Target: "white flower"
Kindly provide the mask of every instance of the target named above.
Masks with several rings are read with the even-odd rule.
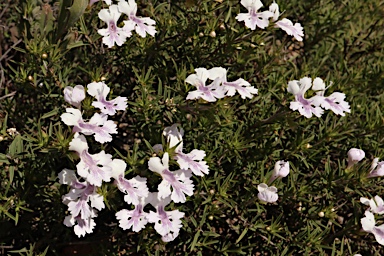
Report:
[[[89,94],[97,99],[97,101],[93,102],[92,105],[93,106],[100,109],[103,114],[109,115],[113,115],[115,114],[117,110],[125,110],[127,106],[127,99],[128,98],[119,96],[112,100],[108,101],[107,102],[106,98],[110,91],[110,88],[103,82],[95,82],[88,84],[87,89],[88,94]]]
[[[116,45],[121,46],[126,40],[126,38],[130,35],[122,28],[117,27],[117,22],[121,15],[121,11],[120,13],[117,5],[112,5],[107,9],[101,9],[98,15],[101,20],[107,23],[108,28],[104,29],[100,29],[99,28],[98,33],[103,36],[103,43],[107,45],[109,48],[113,47],[116,42]]]
[[[63,224],[68,227],[70,227],[74,226],[74,231],[75,233],[78,237],[85,236],[85,234],[89,233],[89,234],[93,232],[93,230],[96,225],[95,220],[94,222],[93,217],[97,217],[95,212],[93,212],[92,217],[86,218],[88,219],[83,219],[79,216],[73,217],[75,216],[70,215],[65,217]]]
[[[126,167],[126,163],[120,159],[114,159],[109,165],[112,169],[112,176],[115,180],[115,184],[116,184],[119,190],[125,194],[124,199],[128,204],[132,204],[137,205],[140,203],[140,198],[147,198],[149,191],[147,185],[146,186],[147,179],[139,176],[137,176],[129,180],[124,177]]]
[[[202,161],[205,156],[205,151],[201,150],[193,149],[190,153],[186,154],[179,152],[176,154],[175,158],[181,169],[186,170],[191,170],[195,175],[200,176],[204,176],[204,174],[208,174],[209,172],[209,168],[205,161]]]
[[[189,92],[186,99],[197,99],[201,98],[209,102],[214,102],[218,99],[225,98],[225,93],[224,88],[220,86],[221,80],[216,78],[210,85],[206,86],[206,82],[210,75],[207,69],[203,68],[196,68],[195,70],[196,74],[191,74],[186,78],[185,82],[195,86],[197,90]]]
[[[146,37],[147,33],[152,36],[154,37],[156,32],[157,32],[154,26],[156,22],[152,19],[148,17],[144,17],[144,18],[136,16],[137,10],[137,5],[134,0],[128,0],[128,2],[123,0],[119,0],[118,7],[120,11],[128,16],[128,21],[124,21],[125,26],[123,28],[126,33],[130,33],[133,29],[134,30],[142,37]]]
[[[348,156],[348,164],[347,168],[351,168],[353,165],[362,160],[365,156],[365,152],[363,150],[355,148],[351,148],[348,152],[347,154]]]
[[[84,87],[81,85],[76,85],[75,87],[71,87],[69,86],[65,87],[64,92],[64,97],[65,101],[74,106],[78,108],[80,108],[81,104],[81,101],[84,100],[85,96],[85,94]]]
[[[300,23],[296,23],[293,25],[292,21],[286,18],[284,18],[281,20],[276,22],[276,26],[280,28],[285,31],[288,35],[294,36],[295,39],[299,41],[302,41],[304,36],[303,28]]]
[[[313,97],[307,100],[304,95],[308,89],[312,87],[312,79],[308,77],[305,77],[298,80],[289,81],[287,91],[291,93],[295,96],[295,101],[290,103],[290,108],[293,110],[298,110],[300,114],[308,118],[312,117],[312,113],[319,118],[323,113],[323,109],[319,106],[321,103],[321,99]]]
[[[165,198],[171,195],[171,199],[176,203],[185,203],[186,199],[185,195],[191,196],[193,194],[193,190],[194,186],[190,178],[191,176],[190,172],[184,170],[180,170],[172,172],[169,169],[168,163],[169,161],[169,156],[167,152],[163,156],[162,160],[158,157],[151,157],[148,163],[149,169],[154,172],[160,174],[163,179],[158,188],[159,194],[157,195],[161,198]],[[170,190],[172,186],[172,191]]]
[[[376,226],[375,218],[373,214],[369,211],[365,211],[365,217],[361,219],[361,223],[362,227],[365,232],[372,233],[375,237],[376,240],[379,244],[384,245],[384,224],[379,226]]]
[[[109,142],[113,140],[111,134],[117,134],[117,129],[116,124],[111,120],[107,120],[108,117],[106,115],[102,115],[95,113],[93,117],[88,121],[90,122],[85,122],[82,117],[80,110],[72,108],[67,108],[65,113],[61,115],[61,119],[66,125],[70,126],[74,126],[73,132],[80,132],[86,135],[90,135],[94,134],[96,141],[102,143]]]
[[[64,221],[64,225],[70,227],[75,226],[74,229],[75,234],[80,237],[85,235],[87,233],[92,233],[95,226],[96,225],[93,218],[97,216],[97,212],[94,208],[100,210],[105,207],[104,203],[103,198],[96,190],[97,188],[86,181],[81,183],[77,178],[74,171],[67,169],[63,169],[59,174],[59,183],[64,184],[70,185],[71,189],[67,194],[62,197],[63,203],[68,206],[69,216],[65,217]]]
[[[258,195],[257,195],[260,200],[267,203],[272,203],[277,201],[278,199],[277,188],[273,186],[268,187],[268,185],[264,183],[260,183],[262,184],[258,185],[258,191],[259,191]]]
[[[150,211],[147,217],[148,221],[155,224],[155,229],[162,237],[163,241],[168,242],[174,240],[178,236],[180,228],[183,226],[180,219],[184,217],[184,213],[177,210],[169,211],[165,211],[165,206],[169,204],[171,200],[170,197],[162,198],[158,197],[158,193],[152,193],[151,199],[150,203],[156,208],[156,212]]]
[[[85,137],[76,133],[73,139],[69,145],[69,149],[77,152],[80,158],[80,162],[76,165],[78,174],[85,179],[92,185],[100,187],[102,183],[102,181],[109,182],[111,178],[111,168],[109,165],[112,161],[112,155],[107,154],[103,151],[97,154],[89,154],[88,149],[88,145]]]
[[[116,217],[119,221],[119,226],[124,230],[132,228],[133,232],[138,232],[142,229],[144,228],[148,221],[147,217],[148,213],[144,212],[143,209],[148,203],[148,197],[144,198],[145,197],[141,197],[135,205],[135,209],[133,210],[122,209],[116,213]]]
[[[279,9],[279,8],[278,4],[274,1],[269,7],[269,11],[274,14],[273,15],[272,19],[273,21],[277,21],[280,14]]]
[[[287,162],[282,160],[275,162],[275,165],[273,173],[269,181],[269,183],[271,183],[277,178],[281,178],[286,177],[289,173],[290,171],[289,162]]]
[[[216,67],[209,70],[208,71],[209,79],[214,80],[218,79],[218,80],[222,85],[223,89],[226,94],[226,96],[234,96],[237,91],[240,94],[242,99],[248,98],[252,99],[254,94],[258,94],[258,89],[257,89],[250,85],[250,83],[241,78],[236,80],[237,81],[229,82],[227,80],[227,70],[224,68],[220,67]]]
[[[266,28],[269,24],[269,20],[268,19],[274,16],[274,13],[273,13],[269,11],[257,12],[263,5],[261,1],[259,0],[241,0],[241,4],[248,10],[248,13],[241,13],[236,16],[237,21],[244,21],[246,26],[252,30],[256,30],[256,26],[262,29]]]
[[[332,84],[332,81],[330,84],[326,89],[325,84],[321,78],[318,77],[314,79],[312,89],[315,90],[317,95],[312,97],[319,100],[321,107],[322,107],[327,110],[332,110],[335,114],[343,116],[345,116],[344,112],[350,113],[350,108],[349,104],[345,101],[344,102],[345,97],[345,93],[335,92],[328,96],[324,96],[325,90],[329,88]]]
[[[379,196],[377,195],[373,198],[375,199],[370,199],[363,197],[360,198],[360,202],[366,205],[370,206],[370,208],[368,210],[374,213],[379,214],[384,214],[384,202],[382,198]]]
[[[105,206],[103,201],[103,197],[97,193],[95,186],[91,185],[86,181],[81,188],[76,187],[72,187],[69,193],[63,196],[63,203],[68,205],[68,210],[70,211],[71,215],[76,216],[80,215],[81,219],[86,219],[92,216],[93,207],[101,211]],[[91,205],[88,204],[90,201]]]
[[[379,177],[384,176],[384,161],[378,162],[379,158],[375,158],[372,162],[370,170],[370,172],[367,177],[370,178],[375,177]]]

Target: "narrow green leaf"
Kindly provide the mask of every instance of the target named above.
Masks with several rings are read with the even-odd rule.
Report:
[[[235,244],[239,243],[246,234],[248,230],[248,228],[245,228],[237,240],[236,240]]]

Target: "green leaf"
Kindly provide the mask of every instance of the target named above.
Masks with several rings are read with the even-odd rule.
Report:
[[[41,115],[41,119],[45,119],[52,116],[57,115],[59,113],[59,109],[57,108],[56,108],[51,111],[47,113],[45,113],[42,117]]]
[[[23,152],[23,142],[21,136],[22,135],[17,135],[14,139],[10,146],[8,151],[9,155],[13,158],[17,156],[19,153]]]
[[[248,228],[245,228],[237,240],[236,240],[235,244],[239,243],[246,234],[248,230]]]
[[[58,20],[58,28],[56,36],[57,41],[61,36],[63,34],[79,20],[80,18],[84,13],[88,5],[89,1],[87,0],[61,0],[60,3],[60,12]]]

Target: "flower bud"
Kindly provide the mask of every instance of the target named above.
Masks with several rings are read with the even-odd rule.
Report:
[[[293,94],[294,95],[298,94],[299,92],[300,94],[300,88],[297,80],[293,80],[295,81],[289,81],[287,90],[288,92]]]
[[[216,32],[215,31],[211,31],[209,35],[213,38],[217,37],[216,36]]]
[[[68,86],[64,88],[64,100],[68,103],[80,109],[81,103],[85,98],[85,91],[83,86],[81,85],[75,85],[77,86],[73,87]]]
[[[348,152],[347,154],[348,156],[348,167],[346,168],[351,168],[353,165],[362,160],[365,156],[365,152],[363,150],[355,148],[351,148]]]
[[[289,166],[289,162],[288,162],[281,160],[276,162],[273,173],[269,181],[269,183],[273,182],[276,178],[281,178],[285,177],[289,174],[290,170]]]
[[[322,211],[318,213],[318,216],[322,218],[323,217],[325,216],[324,212]]]

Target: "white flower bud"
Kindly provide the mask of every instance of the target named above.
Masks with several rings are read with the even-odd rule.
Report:
[[[348,151],[347,155],[348,155],[348,168],[352,167],[353,165],[362,160],[365,156],[365,152],[363,150],[355,148],[352,148]]]
[[[276,162],[273,173],[269,181],[269,183],[273,182],[276,178],[281,178],[285,177],[289,174],[290,170],[289,166],[289,162],[288,162],[281,160]]]

